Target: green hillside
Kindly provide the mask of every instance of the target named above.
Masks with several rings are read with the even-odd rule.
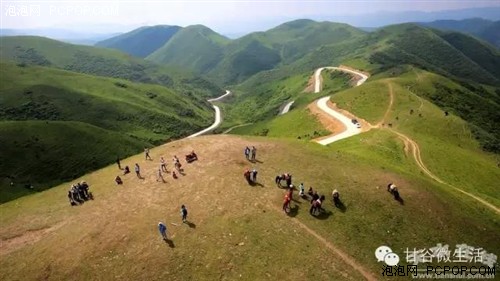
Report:
[[[59,178],[50,173],[43,173],[46,162],[33,161],[28,167],[37,166],[45,178],[35,177],[21,167],[14,165],[8,169],[4,169],[2,177],[9,176],[16,171],[22,171],[26,173],[15,173],[16,182],[25,182],[29,180],[39,183],[44,187],[73,175],[78,175],[111,162],[118,155],[125,156],[140,151],[140,146],[145,145],[151,146],[160,144],[166,141],[186,136],[211,124],[213,119],[213,111],[208,102],[192,95],[183,95],[158,85],[132,83],[128,81],[80,74],[38,66],[24,67],[1,63],[0,72],[0,121],[20,121],[12,124],[30,124],[30,120],[59,122],[50,129],[54,136],[50,137],[43,133],[48,140],[43,146],[47,149],[45,157],[59,159],[57,151],[62,149],[75,156],[84,144],[87,149],[99,151],[112,144],[107,143],[103,146],[105,140],[114,140],[119,145],[101,159],[95,160],[96,164],[79,166],[69,165],[64,170],[72,170],[71,174],[66,173],[64,178]],[[59,134],[61,128],[67,127],[63,121],[76,122],[86,127],[74,130],[82,130],[88,140],[92,131],[97,131],[95,138],[99,141],[86,143],[77,140],[80,148],[71,143],[72,139],[64,133]],[[32,135],[27,128],[11,140],[21,144],[27,143],[26,149],[33,149],[31,140],[40,133],[36,130],[44,129],[43,122],[34,124]],[[5,153],[12,155],[21,153],[23,146],[7,146]],[[85,156],[63,159],[71,163],[78,163]],[[2,134],[10,134],[13,129],[11,124]],[[60,136],[58,143],[50,143],[50,140],[57,141]],[[123,141],[119,141],[119,137],[123,137]],[[123,151],[118,153],[121,146]]]
[[[272,69],[278,66],[289,64],[302,57],[311,51],[325,44],[331,44],[340,42],[363,35],[362,31],[345,24],[326,22],[317,22],[310,20],[298,20],[286,23],[264,32],[255,32],[234,40],[227,39],[207,28],[199,25],[185,28],[176,34],[167,44],[146,58],[155,62],[172,66],[182,66],[199,73],[201,73],[223,85],[240,83],[258,72]]]
[[[469,34],[477,37],[484,40],[497,47],[500,47],[500,33],[499,31],[500,21],[493,21],[487,20],[480,18],[470,18],[472,19],[456,20],[439,20],[431,22],[421,23],[417,23],[420,25],[433,28],[439,29],[445,31],[455,31]]]
[[[156,25],[158,26],[152,26],[142,27],[134,30],[96,43],[95,46],[116,49],[133,56],[144,58],[155,51],[166,43],[174,35],[182,28],[178,26]]]
[[[224,54],[223,48],[230,40],[202,25],[194,25],[183,28],[178,32],[164,45],[148,56],[147,59],[156,63],[177,67],[181,67],[199,73],[204,73],[215,66],[222,58]]]
[[[81,73],[109,77],[126,79],[135,82],[147,83],[163,85],[180,92],[189,92],[197,96],[213,97],[219,95],[223,90],[212,82],[183,70],[159,66],[139,58],[134,58],[127,54],[114,50],[94,47],[69,44],[47,38],[30,36],[16,36],[12,37],[3,37],[0,44],[0,58],[4,61],[13,61],[21,65],[37,65],[48,66]]]
[[[0,203],[7,202],[16,198],[38,192],[66,181],[70,181],[82,175],[114,162],[117,157],[122,157],[138,153],[142,149],[151,143],[126,134],[100,128],[86,123],[70,121],[0,121],[0,141],[3,147],[0,151],[0,159],[6,160],[0,162]]]

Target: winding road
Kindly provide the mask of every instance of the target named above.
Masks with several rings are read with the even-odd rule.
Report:
[[[215,120],[213,124],[209,127],[191,135],[186,138],[193,138],[208,132],[211,131],[219,126],[221,122],[221,115],[220,108],[212,103],[212,105],[215,111]],[[231,94],[230,90],[226,90],[226,93],[216,98],[210,99],[207,101],[211,103],[218,101]]]
[[[323,111],[330,116],[340,121],[345,126],[346,130],[338,134],[317,141],[319,144],[326,145],[330,144],[336,141],[350,137],[355,135],[361,133],[362,130],[352,123],[350,118],[335,110],[328,106],[328,101],[330,100],[330,96],[326,96],[317,100],[316,105]],[[345,72],[361,78],[356,82],[356,86],[363,84],[368,78],[368,76],[358,71],[342,67],[321,67],[316,70],[314,74],[314,93],[319,93],[321,90],[321,73],[324,69],[328,69]]]

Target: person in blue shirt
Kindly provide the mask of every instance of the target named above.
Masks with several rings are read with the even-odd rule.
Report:
[[[159,222],[158,224],[158,228],[160,233],[162,236],[163,240],[167,240],[167,229],[164,223],[163,222]]]

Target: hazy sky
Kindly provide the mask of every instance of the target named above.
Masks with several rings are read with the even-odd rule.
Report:
[[[372,0],[356,1],[316,0],[288,1],[283,0],[231,1],[196,0],[174,1],[160,1],[156,0],[142,1],[111,1],[101,0],[79,1],[74,0],[36,1],[15,1],[1,0],[1,28],[25,29],[30,28],[61,28],[99,32],[106,32],[145,25],[164,24],[172,24],[184,26],[194,24],[204,24],[220,32],[237,32],[249,30],[256,30],[291,19],[306,18],[335,20],[337,18],[348,20],[366,14],[372,14],[379,11],[416,11],[431,12],[435,11],[495,6],[500,8],[500,0],[490,1],[450,1],[444,0],[436,1],[420,0],[378,1]]]

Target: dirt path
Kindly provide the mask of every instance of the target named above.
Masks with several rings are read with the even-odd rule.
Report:
[[[63,221],[49,227],[33,230],[29,230],[20,235],[11,238],[0,240],[0,256],[8,254],[27,245],[33,244],[37,242],[47,235],[63,226],[67,222]]]
[[[234,129],[241,127],[247,126],[252,124],[254,123],[244,123],[246,124],[242,124],[234,126],[229,128],[225,131],[224,130],[223,134],[226,134],[230,132]]]
[[[296,218],[292,217],[288,217],[291,221],[301,228],[306,231],[313,236],[331,251],[333,254],[338,256],[344,262],[352,267],[362,275],[364,276],[366,280],[375,281],[377,280],[370,271],[365,268],[361,265],[356,262],[353,258],[336,247],[330,242],[325,238],[306,225]],[[283,214],[283,210],[277,208],[273,208],[273,210]]]
[[[408,145],[408,150],[411,150],[414,159],[420,169],[427,175],[431,178],[440,183],[450,187],[461,193],[470,197],[496,212],[498,214],[500,214],[500,209],[492,204],[472,194],[454,186],[445,182],[435,175],[427,168],[422,160],[421,155],[420,148],[418,144],[413,140],[407,136],[403,134],[392,129],[388,129],[392,132],[398,135],[403,141],[405,145],[405,152]]]
[[[394,101],[394,97],[392,85],[391,83],[388,83],[389,91],[390,98],[389,105],[387,108],[386,112],[384,114],[383,119],[375,126],[379,127],[383,125],[386,121],[391,109],[392,109],[393,101]]]

